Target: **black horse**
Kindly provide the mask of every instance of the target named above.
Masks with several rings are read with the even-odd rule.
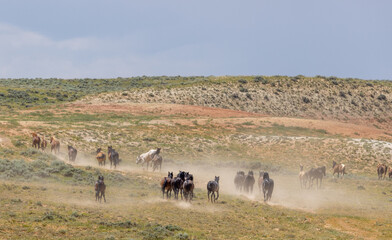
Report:
[[[97,201],[101,202],[103,196],[104,202],[106,202],[105,194],[106,186],[104,183],[104,177],[99,175],[98,180],[95,184],[96,200]]]
[[[109,146],[108,149],[108,155],[110,162],[110,166],[111,168],[113,163],[115,169],[117,165],[118,165],[120,161],[119,157],[119,153],[115,151],[116,150],[111,147],[113,146]]]
[[[219,176],[215,176],[215,180],[213,181],[209,181],[207,185],[208,195],[208,201],[210,201],[210,192],[211,194],[211,203],[215,202],[219,197]],[[215,191],[217,194],[216,198],[215,196]]]
[[[190,202],[193,198],[194,183],[193,182],[193,175],[188,173],[187,173],[185,182],[183,184],[183,195],[184,193],[185,200]]]
[[[68,146],[68,151],[69,161],[74,162],[75,162],[77,154],[77,150],[73,147],[69,145]]]
[[[180,192],[181,195],[181,201],[183,198],[183,184],[185,180],[185,173],[184,171],[180,171],[177,176],[178,177],[174,177],[171,182],[172,188],[174,192],[174,196],[178,201],[178,196]]]
[[[316,168],[314,168],[310,169],[307,173],[309,181],[310,181],[309,186],[310,189],[313,185],[313,182],[316,178],[316,189],[321,188],[322,180],[325,175],[326,177],[326,167],[324,166]],[[320,184],[319,182],[320,179]]]
[[[252,195],[253,191],[253,186],[255,182],[255,180],[254,176],[253,171],[249,171],[246,177],[245,176],[244,185],[244,189],[246,193],[249,193],[249,191]]]
[[[234,183],[236,188],[236,190],[241,192],[243,188],[245,177],[245,173],[242,171],[238,171],[234,179]]]
[[[263,179],[262,188],[264,197],[264,201],[267,201],[271,199],[274,187],[274,182],[273,180],[269,178],[269,174],[266,172],[264,172]]]

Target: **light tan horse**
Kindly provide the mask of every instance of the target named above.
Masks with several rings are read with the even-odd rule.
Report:
[[[106,155],[103,153],[101,148],[98,148],[96,152],[97,153],[96,158],[99,164],[100,167],[102,165],[105,166],[106,160]]]
[[[339,174],[343,174],[342,175],[342,178],[345,176],[343,175],[347,173],[345,172],[346,166],[343,164],[337,164],[334,160],[333,163],[333,178],[335,173],[337,173],[338,174],[338,178],[339,178]]]
[[[51,153],[53,150],[55,154],[59,153],[60,151],[60,142],[57,140],[52,136],[50,139],[51,149]]]
[[[306,188],[306,186],[308,175],[303,169],[303,167],[301,164],[300,167],[299,178],[301,189],[304,188]]]

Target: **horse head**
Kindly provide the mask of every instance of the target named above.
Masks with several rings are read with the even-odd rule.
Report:
[[[141,163],[143,159],[142,159],[139,155],[136,160],[136,164],[137,164]]]
[[[50,143],[53,144],[51,143],[55,140],[53,136],[50,138]]]
[[[161,149],[162,148],[158,148],[157,147],[156,152],[155,154],[159,154]]]
[[[263,171],[259,171],[259,177],[261,177],[265,174],[264,173]]]
[[[263,179],[267,179],[268,181],[269,177],[269,176],[268,172],[264,172],[263,177]]]
[[[253,176],[253,171],[249,171],[248,174],[248,175]]]
[[[335,167],[337,163],[334,161],[333,160],[333,164],[332,168],[334,168]]]
[[[219,182],[220,177],[219,176],[215,176],[215,180],[218,184]]]
[[[304,165],[300,164],[300,171],[303,171],[303,166]]]
[[[168,177],[173,178],[173,172],[169,172],[169,173]]]

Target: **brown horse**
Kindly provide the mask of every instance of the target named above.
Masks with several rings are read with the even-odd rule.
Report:
[[[97,201],[101,202],[103,196],[104,202],[106,202],[105,194],[106,186],[104,183],[104,177],[99,175],[98,180],[95,184],[96,200]]]
[[[185,200],[190,202],[193,198],[194,194],[193,193],[194,189],[193,176],[192,174],[188,174],[184,183],[183,184],[183,192],[185,199]]]
[[[344,174],[346,174],[345,170],[346,166],[343,164],[337,164],[334,160],[333,163],[333,167],[332,165],[333,171],[333,176],[334,178],[334,174],[337,173],[338,173],[338,179],[339,177],[340,172],[342,175],[342,179],[344,176]]]
[[[388,174],[390,180],[392,177],[392,169],[390,166],[389,169]]]
[[[103,153],[101,148],[98,148],[96,152],[97,154],[96,153],[96,158],[99,164],[100,167],[102,165],[105,166],[106,160],[106,155]]]
[[[74,162],[75,162],[77,154],[77,150],[73,147],[69,145],[68,146],[68,151],[69,161]]]
[[[39,136],[38,137],[37,133],[32,133],[32,138],[33,136],[32,143],[32,147],[40,149],[38,148],[40,148],[40,144],[41,140]]]
[[[381,179],[385,179],[388,168],[386,164],[382,163],[379,163],[377,167],[378,178],[379,180]]]
[[[45,151],[45,150],[47,146],[47,141],[46,141],[44,136],[42,137],[41,146],[41,150],[44,151]]]
[[[158,169],[158,165],[159,167],[159,171],[161,171],[161,170],[163,159],[160,155],[155,155],[152,161],[153,168],[153,172]]]
[[[171,183],[173,178],[173,172],[168,172],[168,177],[164,177],[161,181],[160,183],[162,191],[163,197],[163,199],[166,191],[166,196],[168,200],[171,197],[172,185]],[[169,197],[169,193],[170,191],[170,195]]]
[[[57,140],[52,136],[50,139],[51,149],[51,153],[53,150],[55,154],[59,153],[60,151],[60,142]]]

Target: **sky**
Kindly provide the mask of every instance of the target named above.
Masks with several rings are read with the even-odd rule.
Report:
[[[373,79],[392,80],[392,1],[386,0],[294,0],[220,0],[144,0],[140,1],[122,0],[0,0],[0,78],[108,78],[142,76],[165,76],[278,75],[299,75],[312,76],[316,75]]]

